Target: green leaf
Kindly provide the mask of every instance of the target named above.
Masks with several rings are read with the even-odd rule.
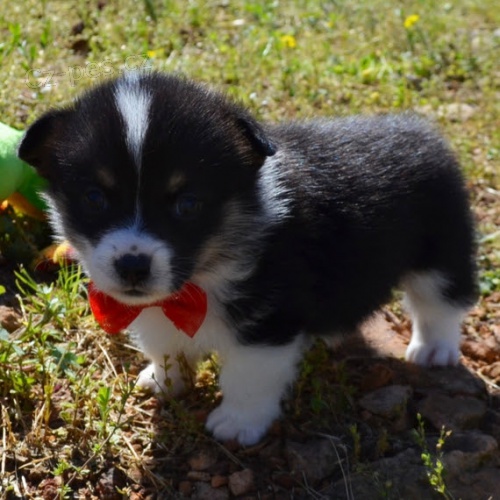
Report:
[[[1,326],[0,328],[0,341],[4,341],[9,342],[10,338],[9,332],[3,328]]]

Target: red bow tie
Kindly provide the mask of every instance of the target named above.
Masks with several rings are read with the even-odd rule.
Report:
[[[142,306],[132,306],[121,303],[100,291],[91,282],[88,289],[90,307],[99,325],[109,334],[116,334],[130,325],[145,308],[154,307],[160,307],[164,313],[178,329],[186,333],[189,337],[193,337],[201,326],[207,313],[207,295],[200,287],[192,283],[186,283],[179,291],[160,301]]]

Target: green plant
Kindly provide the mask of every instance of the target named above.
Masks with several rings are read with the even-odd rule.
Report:
[[[349,430],[353,443],[353,454],[354,460],[358,461],[360,459],[361,455],[361,437],[357,424],[353,424],[349,426]]]
[[[453,497],[447,488],[445,480],[446,472],[443,461],[443,452],[442,450],[447,438],[451,435],[451,430],[446,430],[443,425],[440,431],[439,437],[435,446],[435,453],[430,451],[427,442],[424,422],[421,414],[417,414],[417,427],[414,431],[414,437],[421,450],[421,456],[422,462],[426,469],[427,476],[430,484],[435,491],[447,499],[452,500]]]
[[[34,313],[42,316],[36,327],[55,321],[61,329],[70,328],[89,310],[85,300],[86,294],[85,284],[86,280],[83,276],[81,268],[75,265],[61,266],[55,282],[49,284],[36,281],[30,273],[23,266],[16,274],[16,284],[23,297],[31,297],[29,311],[23,307],[26,316]],[[28,316],[28,327],[32,321]]]

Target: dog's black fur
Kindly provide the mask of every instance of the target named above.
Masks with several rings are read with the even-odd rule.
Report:
[[[364,117],[272,127],[267,130],[270,138],[286,155],[280,166],[288,192],[293,193],[290,217],[269,236],[259,269],[242,286],[248,297],[230,305],[233,316],[248,309],[253,301],[262,300],[274,306],[264,328],[266,341],[279,342],[287,341],[291,332],[302,330],[323,333],[330,331],[352,332],[358,323],[390,298],[391,289],[409,272],[439,270],[449,279],[444,292],[447,299],[465,305],[475,301],[474,249],[472,223],[463,182],[456,160],[441,138],[419,117],[409,115]],[[244,339],[258,342],[262,340],[260,329],[245,332]]]
[[[424,119],[410,114],[349,118],[274,125],[260,125],[246,110],[204,87],[181,78],[156,74],[134,77],[133,84],[111,81],[90,91],[68,108],[49,112],[32,125],[19,148],[19,155],[49,180],[49,194],[56,228],[80,251],[84,240],[94,246],[113,229],[133,224],[139,202],[141,214],[139,229],[173,248],[170,294],[184,283],[211,272],[217,274],[238,262],[238,272],[226,274],[211,292],[223,310],[225,320],[243,344],[285,346],[304,331],[316,334],[354,331],[359,323],[390,298],[391,289],[413,274],[438,273],[442,302],[463,310],[476,299],[473,225],[464,183],[457,161],[444,140]],[[117,109],[116,92],[121,84],[132,98],[139,90],[150,99],[140,151],[133,155],[127,140],[131,125]],[[170,181],[180,174],[178,186]]]

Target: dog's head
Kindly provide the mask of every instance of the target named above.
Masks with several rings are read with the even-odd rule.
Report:
[[[94,88],[67,108],[48,112],[28,129],[19,147],[19,156],[50,182],[47,195],[51,208],[51,218],[57,232],[74,246],[84,266],[98,288],[125,303],[140,304],[163,298],[175,291],[191,276],[209,240],[220,231],[228,210],[237,201],[238,205],[256,206],[255,194],[258,172],[266,157],[274,154],[275,149],[260,126],[244,109],[204,87],[181,78],[154,74],[130,74]]]

